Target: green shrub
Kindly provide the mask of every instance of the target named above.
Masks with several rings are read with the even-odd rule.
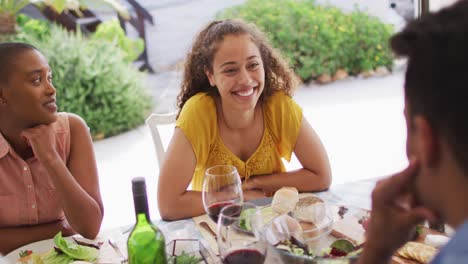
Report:
[[[381,22],[376,18],[358,10],[346,15],[338,8],[316,5],[313,0],[276,0],[272,1],[258,0],[248,0],[245,4],[228,9],[218,14],[218,18],[239,18],[257,25],[261,30],[265,32],[271,41],[273,46],[281,51],[289,61],[299,76],[305,81],[323,74],[333,74],[339,69],[344,69],[352,74],[356,74],[362,71],[374,69],[380,66],[392,67],[393,59],[388,44],[388,40],[393,31],[392,27]]]
[[[130,39],[126,36],[124,31],[120,25],[118,19],[113,19],[102,23],[98,25],[96,32],[91,36],[92,39],[103,40],[114,43],[125,53],[125,61],[131,62],[137,59],[139,55],[143,52],[144,48],[144,44],[143,40],[139,38],[135,40]]]
[[[50,37],[50,27],[51,25],[49,21],[45,20],[43,20],[33,19],[26,15],[22,14],[18,14],[16,18],[17,23],[18,25],[21,29],[22,34],[25,34],[30,35],[39,39],[40,40],[44,40]]]
[[[94,138],[101,138],[113,135],[128,130],[141,124],[152,108],[152,100],[144,88],[145,74],[141,73],[130,63],[126,62],[124,52],[112,43],[100,40],[87,39],[80,33],[69,32],[59,26],[51,25],[49,37],[41,38],[33,34],[28,34],[23,31],[16,35],[13,40],[29,43],[40,49],[47,58],[53,71],[54,83],[57,90],[57,98],[60,111],[74,112],[84,118],[90,128]]]

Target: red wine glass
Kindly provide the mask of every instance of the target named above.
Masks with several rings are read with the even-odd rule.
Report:
[[[205,172],[205,176],[203,181],[202,198],[205,210],[212,220],[217,224],[219,213],[224,206],[236,203],[243,203],[243,195],[240,177],[235,167],[230,165],[220,165],[208,168]]]
[[[224,264],[239,264],[243,263],[258,264],[264,263],[266,255],[267,245],[261,238],[260,232],[261,226],[259,223],[263,223],[260,211],[254,204],[247,203],[235,203],[224,207],[219,214],[217,229],[218,234],[217,239],[220,255]]]

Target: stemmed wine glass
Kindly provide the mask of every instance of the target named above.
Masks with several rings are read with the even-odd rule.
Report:
[[[240,177],[235,167],[230,165],[218,165],[208,168],[205,172],[205,176],[203,182],[202,199],[205,210],[212,220],[216,223],[218,220],[218,215],[223,207],[235,203],[243,203],[243,195]]]
[[[217,239],[220,255],[224,264],[239,264],[243,263],[260,264],[264,264],[267,248],[267,244],[262,238],[263,218],[260,209],[251,203],[246,202],[244,203],[235,203],[224,207],[219,214],[217,229]]]

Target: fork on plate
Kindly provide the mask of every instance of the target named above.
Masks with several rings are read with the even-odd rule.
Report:
[[[108,240],[109,245],[113,248],[115,252],[119,255],[120,259],[120,263],[123,264],[127,264],[128,262],[128,257],[125,257],[125,256],[120,249],[117,244],[113,239],[109,237]]]

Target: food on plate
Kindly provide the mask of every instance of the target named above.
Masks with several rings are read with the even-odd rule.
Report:
[[[357,245],[364,243],[365,239],[365,231],[363,225],[357,219],[352,217],[348,217],[343,219],[344,220],[335,221],[333,225],[332,236],[339,238],[345,238]]]
[[[322,203],[324,202],[320,197],[313,195],[310,195],[300,198],[296,205],[296,208],[300,208],[309,206],[320,202]]]
[[[301,221],[287,214],[283,214],[275,218],[267,228],[265,232],[265,238],[268,242],[270,244],[279,250],[286,251],[295,255],[307,257],[314,257],[319,256],[325,258],[334,258],[348,256],[351,254],[359,254],[360,250],[360,247],[356,247],[352,242],[342,239],[338,239],[328,247],[317,252],[315,248],[310,248],[311,245],[315,243],[320,236],[327,233],[327,229],[322,219],[313,219],[318,221],[318,225],[308,221]],[[323,219],[329,219],[328,225],[331,225],[332,221],[332,217],[329,215],[323,215]],[[324,203],[319,202],[314,205],[319,205]]]
[[[252,227],[252,223],[249,221],[253,218],[250,217],[255,213],[257,209],[255,208],[250,208],[241,212],[239,224],[239,227],[244,230],[249,232],[253,231]],[[262,225],[270,222],[273,218],[277,216],[277,214],[273,212],[272,207],[270,206],[266,206],[259,209],[261,215],[259,216],[259,220],[261,220]]]
[[[50,250],[44,253],[35,253],[31,251],[26,250],[27,255],[22,251],[18,260],[17,263],[26,264],[67,264],[72,263],[75,261],[80,261],[95,262],[99,255],[99,250],[94,247],[98,247],[93,244],[93,247],[89,246],[81,245],[63,238],[60,231],[54,238],[54,242],[55,246]]]
[[[344,206],[340,206],[338,212],[337,212],[341,219],[343,219],[345,214],[350,210],[348,208]]]
[[[268,242],[272,245],[276,245],[282,242],[285,242],[293,238],[301,241],[303,240],[302,233],[303,230],[299,222],[299,221],[288,215],[284,214],[279,216],[275,218],[265,231],[265,237]]]
[[[289,252],[289,253],[300,256],[310,256],[312,255],[308,248],[308,246],[300,241],[294,237],[290,237],[292,238],[282,241],[275,246],[277,249]]]
[[[322,199],[316,196],[308,196],[300,199],[296,205],[296,207],[291,212],[293,217],[301,221],[309,222],[317,224],[320,219],[323,219],[323,216],[325,213],[326,206]]]
[[[363,249],[362,245],[357,246],[350,241],[346,239],[339,239],[335,241],[329,246],[329,247],[321,251],[323,252],[317,256],[324,258],[334,258],[332,259],[341,258],[346,258],[358,256],[362,251]]]
[[[282,259],[287,263],[298,257],[307,263],[316,258],[327,259],[332,258],[335,263],[348,263],[349,259],[357,258],[362,251],[362,246],[365,239],[365,231],[363,226],[366,226],[369,220],[369,212],[362,209],[336,205],[331,205],[324,202],[320,197],[313,195],[308,195],[301,198],[296,201],[294,189],[285,188],[275,194],[272,204],[273,212],[280,214],[269,223],[262,234],[267,242],[279,251]],[[329,237],[330,231],[333,238]]]
[[[424,243],[428,245],[432,246],[436,248],[440,248],[446,244],[450,239],[449,237],[443,235],[439,235],[427,234],[424,240]]]
[[[411,241],[409,242],[408,242],[401,248],[397,251],[397,255],[404,258],[417,261],[421,263],[425,264],[430,262],[437,252],[437,250],[435,247],[431,246],[421,243]]]
[[[353,207],[337,206],[332,206],[332,209],[334,217],[333,229],[331,233],[333,237],[339,238],[343,238],[348,240],[357,245],[361,245],[365,240],[365,233],[368,225],[370,221],[370,212],[366,210],[358,208]]]
[[[330,249],[330,254],[334,256],[346,256],[350,253],[356,250],[357,246],[348,240],[346,239],[339,239],[335,241],[330,245],[331,251]]]
[[[282,201],[290,195],[297,192],[296,188],[286,187],[279,190],[275,193],[276,201],[269,205],[258,208],[250,208],[241,212],[241,219],[239,223],[239,228],[246,231],[251,232],[252,230],[252,226],[250,222],[252,214],[254,214],[257,209],[260,213],[261,225],[265,225],[271,222],[276,217],[286,213],[293,218],[295,218],[299,225],[308,230],[319,228],[327,224],[329,224],[330,218],[324,217],[326,213],[326,205],[321,198],[311,195],[300,198],[293,207],[293,203],[286,204]],[[312,235],[312,232],[307,233]],[[293,197],[297,197],[294,194]],[[276,206],[273,205],[275,202]]]
[[[293,187],[284,187],[276,191],[273,197],[271,206],[272,206],[273,211],[280,214],[285,214],[290,212],[294,210],[299,200],[299,194],[297,189]]]
[[[313,258],[315,257],[335,259],[339,258],[357,256],[362,252],[362,246],[356,246],[351,242],[347,240],[343,239],[339,239],[335,241],[328,247],[323,249],[318,253],[314,254],[313,250],[308,247],[307,244],[303,243],[299,240],[292,236],[290,239],[281,242],[274,246],[278,249],[295,255],[307,258]]]
[[[31,250],[22,250],[24,251],[20,251],[19,254],[20,258],[25,257],[26,257],[32,254],[34,252]]]
[[[299,205],[299,202],[296,208],[290,213],[293,217],[301,222],[301,224],[305,225],[305,229],[309,230],[313,228],[321,228],[325,226],[330,224],[332,217],[330,217],[329,207],[324,203],[320,201],[316,200],[315,203],[309,204],[305,204]],[[314,196],[309,198],[315,198]]]
[[[370,221],[370,217],[368,216],[364,216],[357,222],[360,224],[361,224],[364,230],[367,231]]]

